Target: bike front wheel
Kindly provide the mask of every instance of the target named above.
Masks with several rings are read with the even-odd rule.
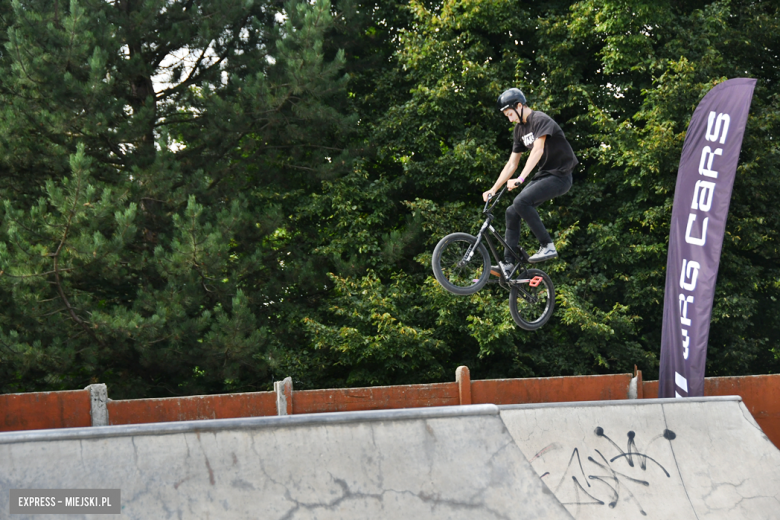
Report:
[[[434,250],[432,260],[433,275],[445,290],[457,295],[467,295],[474,294],[486,284],[490,275],[490,256],[482,243],[476,245],[476,237],[465,233],[453,233],[441,239]]]
[[[551,278],[544,271],[537,269],[529,269],[517,279],[512,281],[509,300],[510,312],[517,326],[525,330],[531,331],[539,329],[548,321],[554,312],[555,300],[555,292]]]

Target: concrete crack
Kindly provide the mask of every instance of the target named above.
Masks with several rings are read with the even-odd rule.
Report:
[[[674,447],[672,441],[668,439],[668,443],[672,454],[679,478],[687,499],[691,507],[691,510],[696,518],[698,520],[698,516],[694,507],[692,503],[684,480],[674,451]],[[661,404],[661,408],[664,420],[664,425],[666,430],[670,430],[666,416],[665,411],[665,405]]]

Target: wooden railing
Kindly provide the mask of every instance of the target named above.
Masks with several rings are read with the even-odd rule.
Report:
[[[276,391],[149,399],[108,400],[105,385],[91,385],[84,390],[0,395],[0,431],[64,428],[97,425],[114,425],[330,412],[461,405],[489,403],[506,404],[619,400],[633,398],[657,398],[658,381],[643,381],[640,370],[633,374],[516,379],[482,380],[472,381],[467,367],[459,367],[454,382],[448,383],[295,391],[289,378],[276,383]],[[780,375],[709,378],[705,379],[705,396],[739,395],[765,433],[775,445],[780,446]]]

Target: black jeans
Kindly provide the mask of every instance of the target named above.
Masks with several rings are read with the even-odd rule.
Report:
[[[550,175],[537,179],[531,180],[520,192],[506,211],[506,229],[505,240],[511,247],[516,247],[519,241],[521,220],[525,220],[535,237],[544,245],[554,242],[541,220],[536,208],[544,202],[568,192],[572,184],[572,176],[570,172],[567,176],[561,177],[554,175]],[[515,261],[509,251],[505,251],[505,261],[512,263]]]

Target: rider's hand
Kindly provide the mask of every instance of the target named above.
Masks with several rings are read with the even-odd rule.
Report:
[[[508,190],[510,191],[518,187],[524,182],[525,178],[525,177],[522,176],[516,179],[510,179],[507,183]]]
[[[485,202],[487,202],[489,198],[491,198],[495,196],[497,190],[494,188],[490,188],[492,189],[487,191],[482,194],[484,203]]]

